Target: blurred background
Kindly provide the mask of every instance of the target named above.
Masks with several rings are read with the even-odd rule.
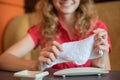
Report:
[[[26,34],[27,30],[33,25],[39,22],[39,20],[37,16],[37,14],[34,8],[36,4],[39,0],[0,0],[0,53],[1,55],[4,51]],[[112,50],[110,54],[110,59],[112,70],[120,70],[120,41],[120,36],[119,38],[120,32],[120,0],[95,0],[95,4],[99,17],[108,27],[108,32],[110,36],[112,45]],[[39,50],[37,49],[30,52],[32,53],[27,55],[26,54],[25,59],[35,59],[37,58],[37,54],[35,54],[39,52]]]

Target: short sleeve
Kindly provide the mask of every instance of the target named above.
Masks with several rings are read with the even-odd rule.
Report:
[[[28,31],[28,32],[32,38],[34,42],[35,46],[35,48],[38,46],[41,38],[41,35],[40,30],[38,26],[35,25],[31,27]]]
[[[106,25],[100,20],[98,20],[97,23],[97,28],[101,28],[107,31],[108,31],[108,29]]]
[[[108,32],[108,28],[107,27],[103,22],[99,20],[97,23],[97,28],[101,28]],[[109,50],[109,54],[111,52],[112,48],[111,41],[110,40],[110,36],[108,34],[108,38]]]

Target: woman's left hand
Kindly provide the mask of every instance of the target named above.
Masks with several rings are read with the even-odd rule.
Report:
[[[102,53],[108,53],[109,51],[108,37],[108,36],[107,32],[103,29],[97,28],[99,29],[94,30],[95,35],[94,40],[95,38],[94,49],[96,50],[94,51],[98,53],[100,49],[101,50],[104,52]]]

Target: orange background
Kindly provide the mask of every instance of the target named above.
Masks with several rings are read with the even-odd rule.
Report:
[[[10,20],[16,16],[24,13],[24,0],[0,0],[0,55],[2,52],[2,41],[3,33],[7,24]]]

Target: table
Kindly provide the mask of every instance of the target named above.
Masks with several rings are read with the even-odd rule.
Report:
[[[81,76],[67,77],[66,78],[60,77],[56,77],[52,75],[54,71],[57,71],[53,69],[48,69],[48,70],[50,74],[51,75],[46,76],[43,80],[120,80],[120,71],[110,71],[109,74],[107,74],[100,76],[95,75],[89,76]],[[20,80],[20,78],[16,77],[13,76],[14,72],[4,71],[0,71],[0,80]]]
[[[21,80],[18,78],[13,76],[14,72],[4,71],[0,71],[0,80]]]

